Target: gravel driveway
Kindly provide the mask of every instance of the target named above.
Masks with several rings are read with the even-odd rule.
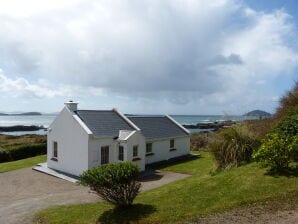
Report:
[[[96,195],[90,192],[88,188],[36,171],[29,168],[17,170],[4,173],[0,173],[0,223],[11,224],[21,223],[24,224],[31,222],[32,214],[41,209],[55,205],[72,204],[93,202],[100,201],[100,198],[96,197]],[[153,175],[142,179],[142,186],[141,190],[144,191],[152,189],[189,176],[190,175],[168,172],[158,172]]]

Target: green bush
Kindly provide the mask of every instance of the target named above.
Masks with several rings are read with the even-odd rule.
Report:
[[[292,141],[290,137],[282,137],[276,133],[272,133],[268,135],[266,140],[257,151],[254,152],[253,157],[256,161],[261,163],[262,165],[266,167],[270,167],[272,171],[280,171],[288,168],[289,166],[291,155],[291,149],[290,145],[291,141]]]
[[[289,144],[289,149],[291,157],[291,160],[294,162],[298,163],[298,135],[297,135],[293,137],[290,146]]]
[[[273,171],[281,171],[289,168],[291,162],[298,162],[298,117],[297,110],[292,110],[285,118],[281,120],[267,137],[259,149],[255,151],[253,156],[256,161],[261,163],[263,166],[268,167]]]
[[[37,144],[31,144],[14,146],[10,146],[0,150],[0,162],[5,162],[18,160],[27,158],[39,155],[46,154],[47,150],[47,148],[46,143],[41,143]]]
[[[217,167],[215,168],[219,169],[224,168],[235,167],[239,166],[244,163],[250,162],[252,158],[252,154],[253,150],[259,146],[260,142],[249,132],[245,126],[237,126],[239,127],[234,127],[226,129],[219,133],[218,140],[210,144],[209,145],[209,149],[216,161]]]
[[[134,199],[138,195],[141,184],[137,180],[139,170],[138,166],[129,162],[124,162],[122,163],[113,163],[93,168],[84,172],[80,177],[80,182],[82,185],[89,186],[91,190],[95,191],[97,194],[105,200],[119,207],[127,207],[131,205]]]
[[[298,135],[298,113],[296,114],[292,114],[288,116],[287,116],[277,124],[277,126],[273,129],[273,133],[274,132],[281,136],[288,137]]]

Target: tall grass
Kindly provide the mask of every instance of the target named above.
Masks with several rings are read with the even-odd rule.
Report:
[[[256,139],[254,135],[249,131],[247,127],[243,125],[238,125],[240,126],[235,126],[222,131],[218,135],[218,139],[214,142],[209,144],[209,149],[215,159],[216,163],[216,169],[228,168],[233,167],[237,167],[252,160],[252,154],[254,149],[260,145],[260,141]]]
[[[191,135],[191,150],[199,150],[199,149],[201,150],[207,146],[209,141],[209,137],[207,133],[196,133]]]

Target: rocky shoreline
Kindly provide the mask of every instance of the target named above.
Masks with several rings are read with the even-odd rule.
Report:
[[[199,129],[206,130],[202,132],[212,132],[217,131],[221,129],[229,127],[237,123],[236,121],[228,120],[226,121],[215,122],[207,123],[200,123],[188,125],[189,124],[184,124],[183,126],[188,129]]]
[[[212,132],[217,131],[221,129],[229,127],[237,123],[236,121],[228,120],[226,121],[215,122],[205,123],[200,123],[188,125],[189,124],[183,124],[184,127],[188,129],[199,129],[204,130],[201,132]],[[31,125],[25,126],[27,125],[16,125],[14,126],[0,126],[0,133],[3,132],[9,132],[28,131],[32,131],[45,130],[47,129],[43,126]]]
[[[29,125],[31,126],[21,125],[17,125],[13,126],[6,126],[0,127],[0,132],[9,132],[26,131],[34,131],[43,130],[41,129],[45,130],[47,129],[43,126]]]

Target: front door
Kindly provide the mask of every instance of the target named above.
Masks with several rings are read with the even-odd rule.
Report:
[[[101,149],[101,165],[103,165],[109,163],[109,146],[102,146]]]

